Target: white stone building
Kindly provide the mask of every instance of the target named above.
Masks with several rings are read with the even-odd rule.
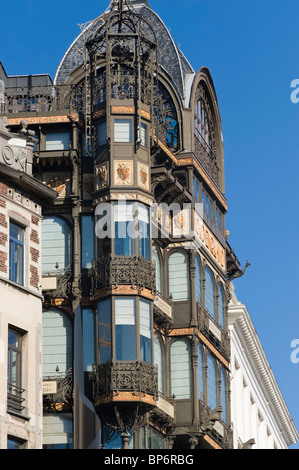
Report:
[[[245,305],[238,301],[234,291],[234,287],[231,283],[231,299],[228,310],[229,327],[231,339],[231,413],[234,435],[234,449],[244,448],[261,449],[285,449],[298,441],[299,435],[272,371],[247,309]]]
[[[34,141],[33,137],[27,129],[27,124],[23,121],[20,134],[11,134],[7,129],[5,120],[0,118],[0,449],[15,448],[37,449],[42,447],[42,302],[41,279],[41,222],[43,205],[51,203],[56,196],[55,192],[32,177],[32,160]]]

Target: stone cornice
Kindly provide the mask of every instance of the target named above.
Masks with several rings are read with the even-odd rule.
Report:
[[[229,325],[235,329],[236,334],[239,334],[240,339],[246,344],[246,348],[250,355],[249,359],[258,374],[257,381],[261,381],[268,396],[272,403],[275,414],[288,446],[297,442],[299,438],[299,434],[294,423],[270,366],[249,314],[245,305],[237,301],[234,294],[228,309],[228,313]]]

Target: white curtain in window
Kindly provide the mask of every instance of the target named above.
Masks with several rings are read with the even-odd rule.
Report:
[[[140,303],[140,335],[141,335],[147,338],[151,338],[151,312],[150,303],[145,301],[140,300],[139,305]]]
[[[118,119],[114,121],[114,142],[119,143],[128,143],[132,142],[132,121],[130,120],[126,120]]]
[[[115,300],[115,324],[118,325],[135,325],[135,300],[133,299],[125,299],[127,298],[122,299],[120,298]]]
[[[175,400],[184,399],[189,399],[191,396],[191,373],[190,352],[190,348],[188,344],[184,341],[178,340],[173,343],[171,347],[171,395],[175,395]]]
[[[63,272],[71,263],[71,242],[72,238],[71,233],[71,228],[65,220],[57,217],[46,217],[42,223],[42,245],[43,249],[42,260],[42,274]]]
[[[70,133],[66,132],[62,132],[60,133],[47,133],[46,136],[46,150],[49,151],[61,150],[65,150],[69,149],[70,141]]]
[[[169,261],[169,294],[171,294],[173,298],[173,301],[183,301],[189,299],[189,272],[188,261],[187,257],[184,253],[180,252],[175,252],[170,256]]]
[[[42,323],[43,333],[43,377],[53,377],[64,373],[72,367],[72,326],[71,321],[65,313],[58,310],[50,309],[43,312],[43,319]]]

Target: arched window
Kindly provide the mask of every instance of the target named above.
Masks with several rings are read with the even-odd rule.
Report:
[[[43,328],[43,377],[54,377],[68,371],[72,366],[72,324],[70,319],[63,311],[52,309],[50,309],[43,312],[43,320],[42,324]]]
[[[204,400],[204,377],[203,356],[202,349],[199,343],[197,348],[198,358],[198,397],[200,400]]]
[[[71,256],[72,234],[69,224],[63,219],[59,217],[46,217],[42,223],[42,245],[43,249],[42,262],[42,271],[43,275],[50,273],[59,273],[64,272],[67,267],[71,264]]]
[[[205,305],[206,309],[210,315],[214,318],[215,318],[215,314],[214,293],[214,278],[212,273],[210,269],[206,267],[205,270]]]
[[[218,407],[217,406],[217,380],[216,363],[214,358],[209,354],[208,353],[207,360],[207,377],[208,399],[208,405],[211,410],[213,410]]]
[[[178,340],[173,343],[171,347],[170,355],[171,359],[171,395],[175,395],[175,399],[179,400],[182,399],[187,399],[191,398],[191,374],[190,351],[190,347],[187,342],[182,340]]]
[[[209,118],[207,110],[203,99],[199,99],[196,103],[195,110],[195,121],[194,130],[195,136],[201,145],[205,147],[208,152],[212,151],[211,150],[211,135],[209,125]]]
[[[200,302],[201,298],[201,268],[199,258],[197,255],[195,258],[195,264],[196,272],[195,270],[196,275],[195,280],[195,288],[196,298],[196,302]]]
[[[223,289],[221,284],[219,282],[218,287],[218,298],[219,304],[218,308],[219,316],[219,324],[224,330],[225,324],[225,317],[224,298]]]
[[[222,366],[220,370],[221,388],[221,405],[223,410],[222,415],[222,419],[226,424],[227,422],[227,396],[226,375],[224,370]]]
[[[156,247],[154,246],[153,245],[152,252],[152,261],[154,262],[156,270],[156,288],[157,292],[161,293],[162,291],[162,287],[161,268],[161,264],[159,255]]]
[[[164,363],[162,345],[161,340],[157,335],[154,339],[154,361],[156,366],[157,364],[158,368],[158,391],[162,393],[163,395],[164,391]]]
[[[187,255],[179,251],[178,251],[169,256],[169,294],[172,295],[173,301],[183,301],[189,299],[189,265]]]

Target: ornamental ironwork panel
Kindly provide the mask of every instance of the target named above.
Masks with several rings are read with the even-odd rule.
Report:
[[[56,389],[55,393],[50,393],[44,394],[43,398],[45,403],[67,403],[72,405],[73,401],[73,372],[71,367],[66,373],[59,376],[43,378],[43,382],[56,382]]]
[[[214,318],[210,315],[208,311],[198,304],[198,321],[199,329],[210,342],[216,347],[220,354],[222,354],[229,362],[230,358],[230,338],[228,334],[219,326],[221,325],[216,324]],[[220,337],[216,337],[215,332],[211,331],[210,321],[214,325],[219,333]]]
[[[26,87],[6,88],[5,92],[4,103],[0,110],[5,114],[24,113],[52,113],[57,112],[80,113],[85,111],[85,83],[80,84],[55,86],[53,85],[41,87]]]
[[[128,391],[133,392],[133,394],[152,395],[156,400],[158,396],[158,375],[157,366],[141,361],[114,361],[112,360],[107,363],[93,366],[93,398],[95,399],[101,395],[104,395],[112,393],[117,394]]]
[[[141,257],[126,257],[110,255],[100,260],[93,261],[92,266],[92,296],[96,290],[105,287],[110,287],[112,286],[116,288],[120,285],[130,285],[134,287],[138,286],[144,288],[154,291],[156,282],[155,275],[155,267],[154,263]]]

